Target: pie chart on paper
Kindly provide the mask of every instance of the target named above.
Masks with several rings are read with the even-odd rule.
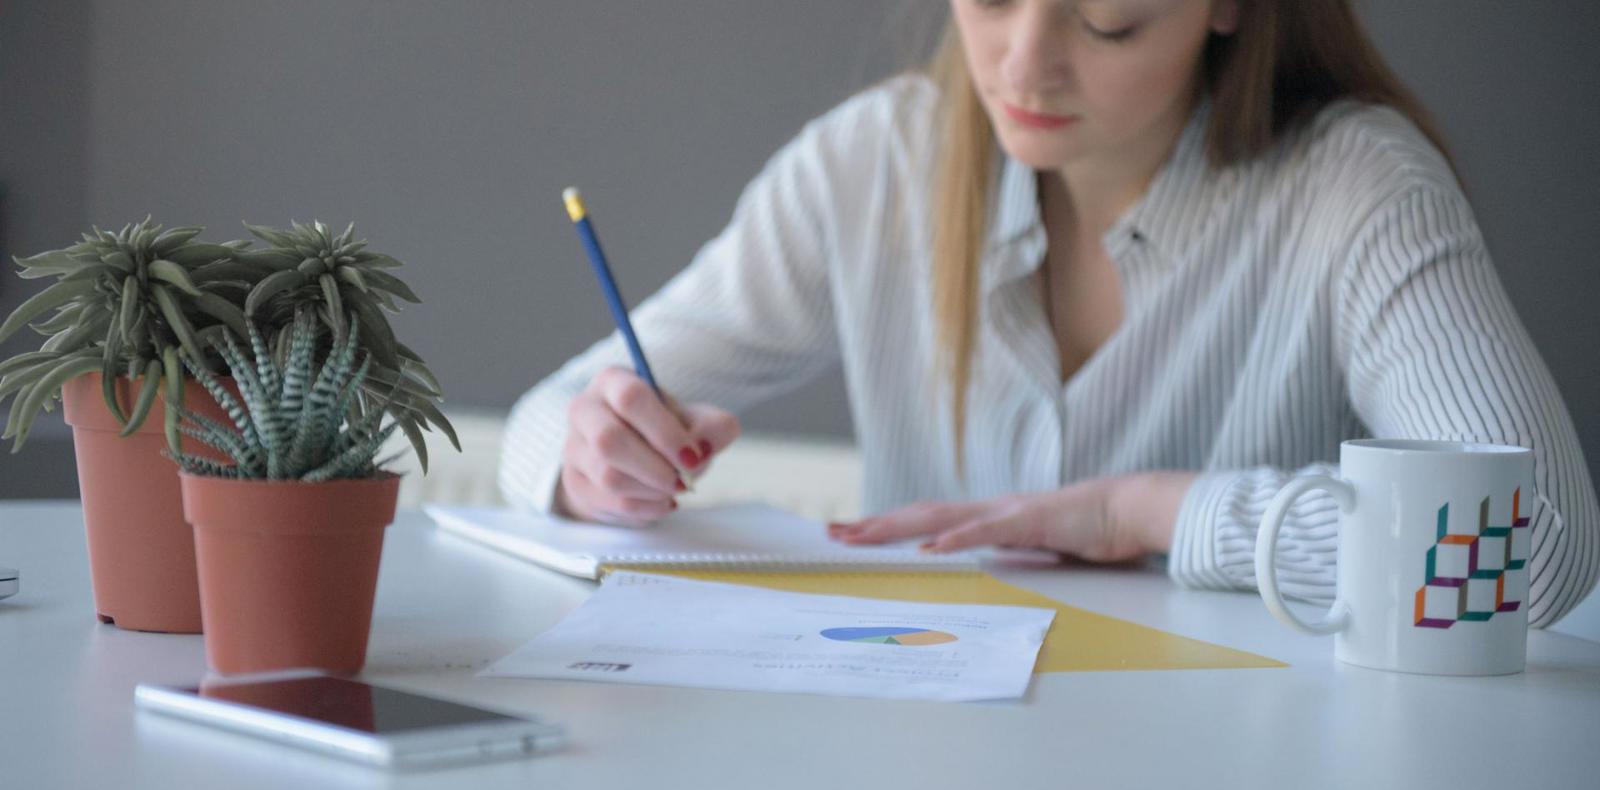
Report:
[[[823,637],[836,641],[909,646],[929,646],[957,641],[957,637],[951,633],[928,629],[912,627],[843,627],[826,629],[820,632]]]

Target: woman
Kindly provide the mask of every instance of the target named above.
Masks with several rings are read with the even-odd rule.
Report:
[[[620,523],[646,523],[674,509],[680,469],[697,472],[740,432],[733,411],[789,390],[835,364],[843,365],[864,466],[865,520],[828,527],[834,539],[857,545],[918,537],[933,552],[991,543],[1043,547],[1095,562],[1167,553],[1172,577],[1195,588],[1253,588],[1254,531],[1267,501],[1291,476],[1333,471],[1341,440],[1369,435],[1507,442],[1536,450],[1536,484],[1554,505],[1535,510],[1530,622],[1551,624],[1595,586],[1597,505],[1568,411],[1496,278],[1471,211],[1428,120],[1378,56],[1343,0],[952,0],[951,30],[927,75],[904,75],[858,95],[806,127],[748,186],[727,229],[634,315],[663,388],[678,397],[666,407],[631,373],[615,336],[593,347],[521,398],[512,415],[500,477],[512,503]],[[1280,539],[1282,586],[1290,595],[1325,601],[1333,592],[1337,505],[1321,493],[1298,501]]]

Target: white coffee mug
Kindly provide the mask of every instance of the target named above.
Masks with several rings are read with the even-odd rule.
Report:
[[[1263,516],[1257,538],[1255,568],[1260,593],[1270,611],[1283,623],[1310,634],[1334,634],[1337,659],[1360,666],[1403,672],[1454,675],[1491,675],[1521,672],[1525,664],[1531,532],[1528,515],[1535,500],[1532,451],[1522,447],[1443,441],[1367,439],[1342,442],[1339,479],[1317,474],[1294,479],[1277,494]],[[1321,621],[1305,622],[1287,607],[1276,583],[1275,552],[1281,523],[1296,498],[1313,489],[1329,491],[1341,509],[1335,602]]]

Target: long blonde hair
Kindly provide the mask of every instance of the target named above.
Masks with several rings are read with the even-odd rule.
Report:
[[[1239,0],[1239,26],[1228,36],[1211,35],[1202,56],[1202,75],[1213,106],[1206,131],[1206,157],[1215,168],[1252,159],[1331,102],[1345,97],[1390,106],[1408,116],[1441,151],[1447,150],[1430,117],[1384,62],[1346,0]],[[971,81],[959,37],[952,19],[926,69],[939,91],[941,134],[934,176],[932,290],[938,357],[950,393],[956,467],[963,468],[966,410],[978,319],[979,266],[989,210],[991,184],[998,156],[994,131]]]

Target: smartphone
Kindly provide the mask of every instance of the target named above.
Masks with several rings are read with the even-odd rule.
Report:
[[[566,732],[559,725],[312,671],[240,677],[188,687],[138,684],[134,698],[139,708],[398,771],[531,756],[563,747]]]

